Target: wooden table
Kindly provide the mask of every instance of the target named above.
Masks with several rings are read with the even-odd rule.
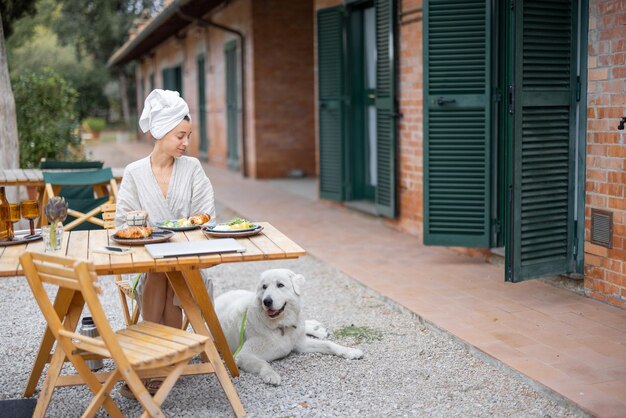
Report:
[[[36,187],[41,190],[42,190],[45,185],[43,179],[43,171],[57,172],[70,171],[77,171],[75,170],[52,170],[30,169],[0,169],[0,186],[29,186]],[[124,168],[115,167],[117,168],[112,168],[113,175],[118,183],[120,182],[123,176]]]
[[[165,272],[181,304],[182,308],[196,333],[213,337],[215,345],[232,376],[238,376],[239,372],[198,269],[227,263],[277,259],[293,259],[304,255],[305,251],[269,223],[259,222],[264,227],[263,232],[253,237],[237,239],[246,248],[245,252],[153,259],[142,246],[133,247],[135,251],[129,255],[110,255],[91,252],[95,248],[115,243],[110,237],[114,230],[71,231],[64,233],[63,247],[58,253],[77,258],[88,259],[92,262],[98,275],[149,272]],[[52,351],[54,340],[52,333],[46,329],[40,348],[24,392],[25,397],[32,396],[46,363],[51,362],[39,397],[35,417],[40,411],[44,413],[51,398],[54,387],[81,384],[81,378],[76,375],[59,376],[65,357],[60,350]],[[0,247],[0,277],[18,276],[23,274],[18,257],[25,251],[44,251],[42,240],[23,245]],[[222,370],[213,370],[208,363],[187,365],[186,374],[215,373],[230,400],[236,415],[243,413],[243,409],[225,369],[221,363]],[[67,329],[76,330],[83,306],[72,306],[72,300],[58,300],[54,302]],[[177,233],[169,242],[203,240],[207,239],[199,229]],[[98,378],[104,381],[109,373],[98,373]],[[235,399],[228,395],[229,391],[234,394]]]

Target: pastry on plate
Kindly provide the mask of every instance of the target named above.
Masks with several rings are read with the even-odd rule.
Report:
[[[193,225],[200,225],[204,224],[210,220],[211,218],[209,214],[205,213],[199,213],[201,214],[196,214],[192,216],[189,218],[189,222]]]
[[[116,237],[126,239],[133,239],[146,238],[150,237],[152,233],[152,227],[131,226],[117,231],[115,235]]]

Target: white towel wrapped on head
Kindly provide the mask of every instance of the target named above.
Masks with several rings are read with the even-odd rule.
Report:
[[[155,89],[145,98],[144,108],[139,121],[140,127],[144,133],[150,131],[151,135],[156,139],[160,139],[173,129],[187,116],[191,119],[189,115],[189,108],[185,100],[181,98],[178,92],[174,91]]]

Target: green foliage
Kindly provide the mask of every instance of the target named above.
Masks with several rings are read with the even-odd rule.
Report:
[[[41,158],[54,159],[63,159],[69,144],[78,142],[75,132],[76,124],[75,106],[77,98],[77,93],[62,76],[51,69],[45,67],[40,73],[26,72],[21,74],[12,81],[16,107],[20,152],[20,166],[24,168],[38,167]]]
[[[2,25],[4,38],[8,38],[13,33],[13,23],[18,19],[25,15],[33,15],[36,11],[35,6],[36,0],[0,0],[0,13],[2,17]]]
[[[88,117],[83,120],[82,124],[83,128],[84,128],[90,132],[96,132],[94,133],[101,132],[107,124],[103,118],[95,117]]]
[[[382,332],[366,326],[360,327],[352,325],[341,328],[333,333],[340,338],[350,338],[354,339],[356,343],[364,342],[371,342],[383,339],[382,338]]]
[[[58,73],[63,74],[65,78],[78,92],[77,110],[80,118],[89,115],[106,115],[108,106],[108,100],[103,91],[103,87],[109,80],[108,69],[104,66],[94,64],[94,59],[90,56],[85,56],[78,62],[74,47],[68,45],[64,46],[59,43],[57,35],[48,27],[40,24],[33,28],[30,38],[22,38],[22,26],[21,21],[16,25],[15,37],[7,43],[11,75],[15,77],[25,72],[40,72],[43,67],[50,67]]]

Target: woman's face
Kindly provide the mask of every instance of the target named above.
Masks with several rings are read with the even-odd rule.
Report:
[[[185,154],[185,153],[190,141],[191,129],[191,122],[187,120],[183,119],[179,124],[162,138],[156,141],[156,146],[162,151],[175,158],[177,158]]]

